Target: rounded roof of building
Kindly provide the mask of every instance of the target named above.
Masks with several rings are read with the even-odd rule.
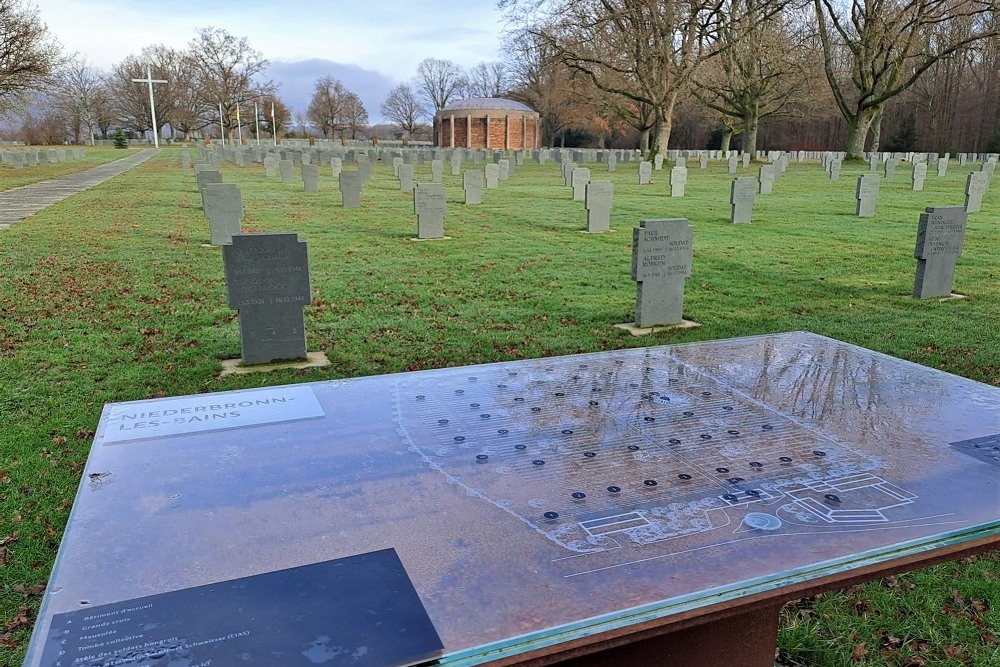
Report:
[[[516,101],[504,98],[470,98],[451,102],[444,107],[441,111],[476,110],[503,110],[525,112],[535,112],[528,106]]]

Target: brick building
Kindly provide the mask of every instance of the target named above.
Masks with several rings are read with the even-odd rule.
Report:
[[[435,129],[434,144],[439,147],[454,148],[524,149],[540,148],[541,143],[539,114],[526,105],[512,100],[500,98],[473,98],[452,102],[436,114],[434,125]]]

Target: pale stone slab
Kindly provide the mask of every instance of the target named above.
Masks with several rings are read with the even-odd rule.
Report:
[[[956,262],[961,254],[967,222],[967,213],[962,207],[929,207],[920,217],[914,255],[918,260],[913,293],[914,298],[924,299],[951,296]]]

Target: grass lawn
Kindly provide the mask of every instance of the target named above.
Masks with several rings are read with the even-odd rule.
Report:
[[[75,173],[129,156],[144,148],[135,148],[124,150],[107,147],[84,147],[86,153],[85,158],[24,168],[16,170],[9,166],[0,167],[0,192],[66,175]],[[22,150],[46,150],[59,147],[15,147],[8,149],[13,151]]]
[[[611,234],[584,235],[585,211],[561,182],[558,164],[523,165],[497,190],[483,190],[483,206],[464,207],[460,181],[445,163],[447,242],[411,243],[416,227],[411,194],[400,192],[390,166],[376,165],[359,209],[341,209],[337,183],[323,167],[319,194],[264,178],[263,168],[223,167],[224,179],[243,188],[244,231],[296,231],[309,245],[313,304],[305,310],[310,350],[325,350],[333,365],[327,369],[217,378],[221,360],[240,355],[238,325],[227,305],[220,250],[201,246],[209,237],[192,171],[180,169],[177,149],[170,149],[126,174],[64,201],[0,233],[0,387],[0,585],[0,665],[19,666],[75,493],[102,406],[106,402],[797,330],[812,331],[994,385],[1000,385],[1000,185],[984,197],[983,213],[971,215],[954,283],[966,300],[920,302],[910,298],[915,268],[913,252],[919,214],[928,206],[961,206],[967,170],[953,160],[944,179],[929,173],[923,192],[911,192],[907,164],[882,188],[876,216],[865,220],[854,218],[856,178],[863,166],[846,164],[838,182],[828,181],[817,163],[791,165],[770,196],[758,198],[752,225],[729,225],[729,177],[718,162],[704,171],[690,160],[686,198],[670,199],[667,170],[655,172],[653,185],[639,187],[636,163],[617,165]],[[1000,552],[799,601],[785,608],[779,642],[784,666],[1000,665]],[[642,218],[687,217],[694,226],[694,261],[686,292],[685,315],[703,326],[635,338],[611,326],[634,318],[635,287],[630,278],[631,230]],[[89,148],[87,161],[58,166],[88,166],[124,155],[124,151]],[[417,182],[430,180],[430,165],[416,165]],[[601,165],[590,165],[594,179],[607,177]]]

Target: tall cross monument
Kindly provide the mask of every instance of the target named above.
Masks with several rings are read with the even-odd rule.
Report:
[[[168,83],[168,80],[152,80],[150,67],[147,63],[146,70],[146,79],[136,78],[131,79],[134,82],[148,83],[150,105],[152,124],[154,139],[154,146],[158,149],[158,126],[156,118],[153,90],[153,83]]]

